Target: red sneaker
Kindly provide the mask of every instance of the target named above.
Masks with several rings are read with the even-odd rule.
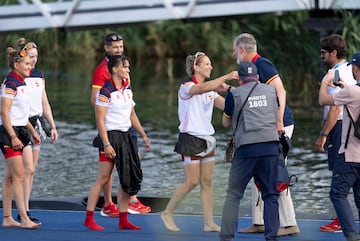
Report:
[[[139,199],[138,199],[136,203],[134,203],[130,201],[128,204],[128,213],[133,214],[142,214],[151,212],[151,207],[147,206],[142,204]]]
[[[332,222],[326,225],[322,226],[320,226],[320,230],[324,232],[342,232],[341,226],[339,222],[339,219],[338,218],[334,218]]]
[[[103,208],[101,210],[100,215],[106,217],[119,217],[119,211],[115,204],[111,202],[108,206],[103,206]]]

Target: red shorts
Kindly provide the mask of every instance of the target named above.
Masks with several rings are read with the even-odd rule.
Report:
[[[107,157],[106,156],[104,151],[100,151],[99,156],[99,162],[109,162],[113,163],[114,161],[114,160]]]
[[[193,156],[189,156],[181,155],[182,159],[183,165],[186,165],[192,163],[203,163],[215,161],[215,151],[213,151],[205,157]]]
[[[10,158],[16,156],[22,156],[22,150],[15,150],[11,147],[6,145],[2,146],[4,147],[4,155],[5,159]]]

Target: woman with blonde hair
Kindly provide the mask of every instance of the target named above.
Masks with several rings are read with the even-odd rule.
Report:
[[[31,68],[29,76],[25,78],[25,82],[29,89],[31,94],[30,99],[30,107],[29,118],[30,122],[43,141],[47,137],[51,138],[52,143],[56,142],[58,138],[58,134],[52,113],[52,110],[48,100],[45,88],[45,78],[42,72],[41,72],[35,68],[38,61],[38,46],[33,42],[26,42],[25,38],[20,38],[17,43],[20,50],[24,50],[29,58]],[[40,153],[40,144],[32,144],[32,155],[26,155],[30,153],[24,153],[23,159],[24,163],[25,171],[24,192],[25,196],[25,208],[30,219],[35,222],[41,222],[29,213],[30,208],[29,206],[35,171],[37,166]],[[47,126],[44,121],[44,117],[50,125],[50,130]],[[20,215],[18,215],[16,219],[20,220]]]
[[[8,55],[9,66],[11,70],[4,80],[1,89],[1,108],[0,131],[0,146],[5,158],[5,171],[2,188],[3,202],[3,218],[2,227],[8,227],[35,228],[39,227],[42,223],[35,223],[30,220],[26,212],[24,197],[24,165],[22,156],[27,152],[31,153],[31,149],[30,144],[31,140],[38,145],[41,141],[39,136],[28,120],[29,114],[29,107],[30,95],[28,86],[25,83],[25,79],[30,73],[31,68],[30,64],[30,60],[26,53],[26,49],[16,50],[10,47],[7,49]],[[14,195],[16,205],[21,219],[20,223],[14,220],[12,216],[12,195]]]
[[[204,52],[198,52],[193,55],[186,56],[186,71],[190,78],[187,79],[181,83],[178,93],[178,113],[180,122],[179,129],[180,132],[178,141],[174,150],[181,154],[185,176],[185,181],[177,187],[165,209],[161,214],[162,220],[169,231],[180,231],[174,221],[173,212],[178,205],[190,191],[200,184],[200,197],[204,215],[204,225],[203,230],[206,232],[220,232],[220,227],[213,221],[213,201],[212,180],[215,163],[215,151],[216,141],[213,136],[215,131],[211,123],[213,110],[214,106],[222,111],[224,108],[224,98],[217,93],[217,91],[227,91],[231,87],[223,82],[229,80],[238,79],[237,71],[233,71],[216,79],[209,81],[204,81],[209,78],[213,68],[209,57]]]

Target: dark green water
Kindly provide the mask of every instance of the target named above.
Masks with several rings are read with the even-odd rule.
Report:
[[[90,104],[91,82],[91,74],[97,62],[92,61],[76,60],[69,60],[65,63],[54,63],[50,61],[41,64],[39,68],[45,73],[48,97],[52,106],[60,137],[59,142],[55,144],[43,144],[32,196],[34,198],[71,197],[86,197],[90,187],[97,177],[97,150],[91,146],[92,140],[96,134],[93,111]],[[169,197],[177,186],[183,179],[182,165],[177,154],[172,151],[177,137],[178,120],[177,115],[177,89],[180,82],[185,76],[183,61],[163,60],[149,60],[146,62],[133,64],[131,70],[131,79],[133,87],[137,113],[152,143],[152,150],[146,154],[140,139],[140,148],[142,155],[142,164],[144,175],[142,190],[138,195],[142,196]],[[316,102],[316,96],[308,96],[309,104],[305,106],[291,101],[297,97],[297,93],[288,93],[288,102],[294,112],[296,123],[293,138],[293,148],[289,154],[289,173],[298,175],[298,183],[291,188],[294,205],[297,212],[313,214],[325,214],[330,217],[334,212],[328,196],[330,181],[330,173],[327,168],[326,155],[313,152],[313,146],[320,128],[321,109]],[[218,141],[217,155],[217,163],[213,180],[214,190],[215,213],[220,214],[227,186],[229,164],[222,163],[225,146],[231,132],[222,128],[220,124],[221,112],[215,110],[213,123],[217,130],[216,137]],[[199,191],[197,187],[180,206],[179,210],[187,212],[199,212]],[[224,68],[220,62],[212,64],[215,68],[212,76],[215,77],[237,67],[228,65]],[[242,207],[248,207],[250,200],[250,191],[242,202]],[[115,174],[114,189],[115,194],[118,179]],[[4,165],[2,161],[0,167],[1,173]]]

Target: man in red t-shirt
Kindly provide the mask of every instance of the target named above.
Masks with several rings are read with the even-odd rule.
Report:
[[[93,73],[92,81],[92,85],[91,102],[93,106],[95,105],[96,95],[97,93],[107,80],[112,79],[107,66],[108,61],[108,57],[115,55],[122,55],[124,52],[124,41],[121,35],[117,33],[108,33],[104,38],[104,43],[105,57],[95,69]],[[101,215],[103,216],[118,217],[119,212],[116,206],[112,201],[112,177],[111,175],[109,182],[105,185],[103,190],[104,196],[104,205],[101,211]],[[129,204],[128,212],[132,214],[149,213],[151,210],[151,208],[142,204],[137,198],[136,195],[130,197]],[[132,135],[134,142],[135,146],[137,146],[137,139],[136,131],[129,131]],[[128,79],[130,80],[130,76]]]

